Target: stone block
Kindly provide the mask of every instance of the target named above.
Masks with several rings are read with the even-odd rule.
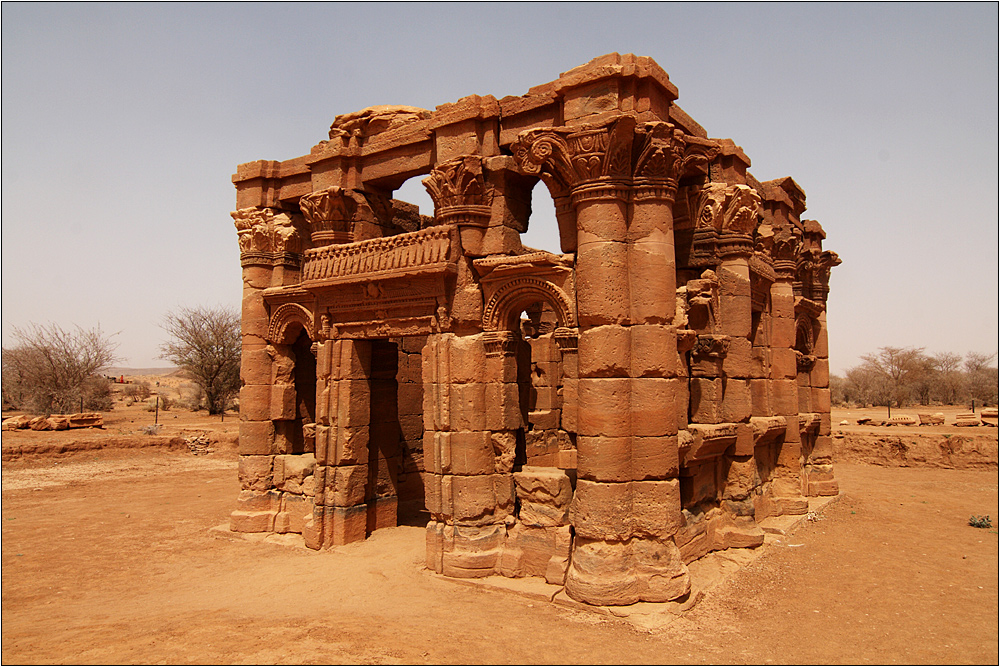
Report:
[[[333,442],[333,456],[328,462],[332,465],[349,465],[366,463],[368,459],[368,450],[370,438],[369,426],[348,427],[339,425],[331,428],[329,437]]]
[[[656,235],[659,237],[642,239],[628,245],[629,270],[629,290],[631,305],[630,319],[635,324],[666,324],[672,320],[676,309],[676,277],[674,263],[674,248],[672,244],[665,241],[663,235]],[[629,231],[630,235],[637,230],[633,227]]]
[[[557,453],[556,466],[557,468],[565,470],[572,470],[576,471],[578,466],[578,453],[576,449],[570,450],[561,450]]]
[[[529,339],[528,342],[531,348],[531,357],[533,364],[543,363],[554,364],[558,364],[561,360],[561,353],[555,341],[549,335],[537,338]]]
[[[383,528],[395,527],[397,525],[398,503],[398,498],[394,496],[377,498],[368,501],[367,506],[367,520],[366,529],[368,533]]]
[[[648,602],[665,602],[682,598],[690,593],[691,587],[690,577],[680,552],[672,539],[653,539],[632,540],[631,547],[632,557],[638,582],[638,595],[640,600]]]
[[[412,383],[399,383],[395,392],[397,393],[396,400],[397,410],[399,415],[418,415],[422,413],[423,399],[423,387],[422,383],[410,384]]]
[[[273,457],[273,483],[276,488],[293,493],[302,493],[302,485],[306,477],[311,476],[316,464],[316,457],[310,453],[305,454],[281,455]]]
[[[823,388],[813,387],[810,394],[811,405],[811,412],[817,412],[823,414],[829,413],[831,409],[831,391],[827,388]]]
[[[745,421],[750,418],[752,410],[752,400],[749,381],[729,378],[725,378],[723,384],[722,421],[732,423]]]
[[[296,412],[296,392],[293,385],[277,384],[270,387],[271,392],[270,403],[270,419],[275,420],[290,420],[295,418]]]
[[[504,383],[493,382],[485,384],[485,392],[486,428],[490,430],[504,430],[521,428],[523,420],[520,404],[519,386],[515,383]]]
[[[653,480],[635,481],[631,483],[631,518],[633,534],[662,538],[672,536],[680,527],[682,522],[679,480],[675,479],[669,480]]]
[[[691,423],[711,424],[723,422],[722,415],[723,387],[721,379],[691,378],[689,382]]]
[[[677,381],[673,379],[659,378],[631,378],[630,383],[631,388],[630,401],[630,417],[632,434],[638,436],[657,436],[674,435],[677,431],[676,413],[673,409],[675,399],[674,392]]]
[[[261,491],[257,491],[246,489],[241,491],[237,499],[237,509],[244,512],[271,512],[280,509],[281,494],[275,490]]]
[[[581,435],[618,437],[631,435],[629,415],[631,411],[630,406],[631,384],[629,378],[607,379],[583,378],[578,381],[578,430]]]
[[[763,417],[772,415],[770,394],[771,396],[771,380],[763,379],[752,379],[749,383],[751,398],[751,411],[753,416],[759,416]]]
[[[334,370],[332,379],[341,380],[367,380],[371,375],[371,342],[362,340],[342,339],[336,342],[332,351]]]
[[[273,456],[256,456],[240,455],[238,465],[238,475],[242,489],[256,491],[267,491],[273,487],[273,471],[272,466]]]
[[[679,467],[677,435],[651,437],[633,436],[631,440],[631,480],[659,480],[677,476]]]
[[[369,425],[371,413],[371,400],[369,384],[368,380],[348,379],[337,381],[337,425],[345,427],[360,427]]]
[[[813,412],[811,405],[811,388],[807,386],[797,386],[797,395],[798,403],[797,412],[802,413],[809,413]]]
[[[363,504],[349,507],[324,507],[324,538],[328,541],[328,545],[337,546],[364,540],[366,536],[367,520],[367,505]]]
[[[252,456],[274,454],[274,424],[270,421],[241,421],[239,429],[239,442],[238,451],[241,456],[247,455]]]
[[[748,290],[746,295],[733,296],[724,294],[719,297],[720,311],[719,322],[720,332],[735,338],[748,338],[751,331],[751,321],[752,311],[751,298]]]
[[[578,532],[574,544],[573,556],[566,577],[566,592],[573,599],[595,605],[629,605],[639,601],[639,586],[638,577],[632,572],[630,545],[619,541],[605,541],[601,539],[593,539],[582,536]]]
[[[282,512],[286,514],[288,518],[285,532],[297,533],[301,534],[305,529],[306,523],[312,518],[314,506],[312,501],[308,496],[286,493],[282,497]]]
[[[526,526],[538,526],[551,527],[568,525],[569,509],[573,494],[572,484],[568,475],[562,470],[524,466],[521,471],[514,473],[515,492],[520,503],[519,521]]]
[[[763,347],[755,346],[751,348],[750,363],[750,372],[749,377],[753,379],[766,379],[770,377],[770,349]]]
[[[782,348],[774,347],[771,351],[771,364],[772,378],[777,379],[795,379],[797,376],[797,366],[795,350],[790,348]]]
[[[571,521],[577,536],[595,540],[616,541],[625,540],[632,536],[632,495],[630,482],[615,482],[611,483],[597,482],[579,478],[571,506],[570,515]]]
[[[368,481],[369,467],[366,463],[362,465],[354,465],[336,466],[328,468],[326,476],[326,490],[323,502],[328,506],[347,507],[364,504],[365,500],[366,485]]]
[[[586,436],[582,435],[577,438],[577,471],[579,478],[599,482],[626,482],[632,479],[632,463],[631,440],[629,436],[608,437],[604,436]]]
[[[581,238],[577,253],[577,300],[579,325],[584,328],[612,324],[629,324],[630,301],[628,288],[627,257],[626,243],[617,242],[600,242],[584,243]],[[581,365],[584,358],[581,354]]]
[[[817,388],[829,388],[829,360],[824,358],[817,358],[813,367],[810,373],[810,385]]]
[[[730,338],[728,350],[723,360],[722,369],[724,375],[728,378],[748,378],[752,377],[752,344],[747,338]]]
[[[559,388],[555,386],[539,386],[531,388],[534,400],[534,410],[549,410],[561,408],[562,398]]]
[[[480,431],[486,429],[486,384],[480,383],[450,385],[450,430],[459,430]]]
[[[446,339],[449,358],[450,380],[454,383],[482,383],[486,375],[486,359],[485,348],[479,336],[457,336],[449,335]]]
[[[533,430],[551,430],[560,428],[560,410],[549,409],[547,410],[533,410],[529,412],[528,420],[531,425]]]
[[[772,351],[778,349],[792,350],[795,346],[796,338],[796,331],[795,320],[793,316],[787,317],[773,315],[771,319],[771,339],[770,339]]]
[[[230,530],[233,532],[252,533],[263,532],[272,532],[274,525],[274,519],[277,513],[273,511],[258,511],[254,512],[237,510],[230,514]]]
[[[778,415],[794,415],[799,412],[798,393],[798,388],[795,380],[771,380],[772,411]]]
[[[661,378],[670,378],[676,376],[676,333],[673,327],[656,324],[640,324],[629,327],[630,339],[629,375],[634,378],[656,377]]]
[[[245,385],[253,385],[270,386],[272,372],[271,359],[264,345],[252,347],[244,346],[241,351],[241,371],[240,376]],[[241,400],[241,408],[244,401]]]
[[[269,384],[261,384],[253,385],[245,384],[240,390],[239,395],[241,419],[247,421],[264,421],[271,419],[270,402],[272,389]]]
[[[603,325],[584,330],[579,334],[578,372],[580,378],[616,378],[627,377],[630,372],[630,357],[631,353],[630,328],[618,325]]]

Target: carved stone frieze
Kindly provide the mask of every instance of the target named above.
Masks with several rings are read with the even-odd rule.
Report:
[[[305,253],[303,271],[303,282],[306,286],[360,282],[446,271],[454,272],[456,259],[452,256],[453,230],[445,226],[435,226],[423,230],[352,243],[311,249]]]
[[[315,330],[313,314],[301,304],[287,303],[276,308],[272,314],[269,321],[267,338],[270,343],[287,345],[294,342],[294,337],[289,334],[289,328],[298,324],[304,329],[311,340],[316,341],[317,339]]]

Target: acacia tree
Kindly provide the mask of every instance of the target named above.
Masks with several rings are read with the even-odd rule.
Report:
[[[162,358],[169,360],[180,368],[188,372],[204,392],[209,414],[222,414],[230,400],[238,393],[240,386],[240,364],[241,348],[240,315],[236,309],[223,307],[200,307],[196,308],[181,308],[166,315],[161,326],[173,339],[161,346]]]
[[[863,366],[875,377],[879,379],[882,386],[878,394],[878,403],[884,405],[890,402],[898,406],[906,401],[927,372],[927,359],[923,352],[923,348],[913,348],[881,347],[876,353],[862,356]]]
[[[970,398],[982,405],[996,405],[998,398],[998,370],[996,366],[991,364],[997,357],[997,353],[990,354],[970,352],[965,357],[964,365],[966,374],[966,386]]]
[[[17,345],[2,350],[3,402],[7,405],[37,413],[70,412],[82,406],[86,409],[105,410],[111,408],[110,389],[107,381],[99,376],[98,372],[115,362],[116,343],[98,327],[89,331],[77,326],[70,332],[55,324],[41,325],[32,323],[25,329],[14,328],[12,333]]]

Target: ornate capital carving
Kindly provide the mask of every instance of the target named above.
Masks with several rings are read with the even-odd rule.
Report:
[[[440,224],[456,224],[478,226],[486,226],[490,217],[491,193],[487,187],[483,174],[483,158],[476,156],[464,156],[444,163],[434,168],[428,177],[421,180],[435,204],[435,216]]]
[[[521,133],[512,148],[517,165],[523,173],[537,175],[545,182],[554,197],[563,197],[583,186],[604,181],[628,181],[631,175],[631,150],[635,120],[627,115],[603,125],[578,128],[551,128],[527,130]]]
[[[285,213],[277,213],[272,209],[247,208],[230,213],[235,223],[241,255],[241,263],[245,266],[252,264],[297,264],[295,260],[288,256],[301,253],[301,239],[297,230],[292,223],[291,217]]]
[[[347,191],[337,186],[333,186],[304,196],[299,199],[299,206],[310,228],[310,235],[313,245],[318,247],[338,243],[347,243],[353,241],[352,222],[358,204]]]
[[[487,358],[506,357],[512,357],[516,356],[517,344],[519,337],[515,333],[504,330],[497,331],[487,331],[482,334],[482,339],[485,349]]]
[[[641,146],[639,156],[634,169],[635,184],[645,189],[653,189],[662,198],[673,200],[680,179],[697,168],[708,164],[719,152],[719,147],[712,142],[688,136],[669,122],[658,121],[645,124],[635,130]]]

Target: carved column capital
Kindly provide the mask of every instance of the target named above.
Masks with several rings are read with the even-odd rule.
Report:
[[[720,152],[715,142],[686,135],[669,122],[658,121],[643,124],[634,131],[639,145],[639,154],[633,173],[637,199],[649,198],[673,201],[681,178],[708,164]]]
[[[492,194],[487,187],[483,172],[483,158],[476,156],[463,156],[444,163],[432,169],[429,176],[421,181],[435,204],[435,217],[440,224],[456,224],[466,226],[487,227],[491,212]]]
[[[246,208],[231,213],[237,230],[242,265],[282,265],[298,266],[301,249],[301,239],[288,214],[268,208]]]
[[[537,175],[545,182],[554,198],[572,196],[573,204],[592,199],[627,199],[629,182],[631,175],[631,151],[635,120],[628,116],[621,116],[603,124],[570,128],[563,127],[535,129],[522,132],[512,147],[517,166],[523,173]]]
[[[357,204],[348,191],[338,186],[333,186],[328,188],[302,196],[299,201],[299,206],[309,226],[311,240],[315,248],[331,244],[348,243],[353,240],[352,223]]]

